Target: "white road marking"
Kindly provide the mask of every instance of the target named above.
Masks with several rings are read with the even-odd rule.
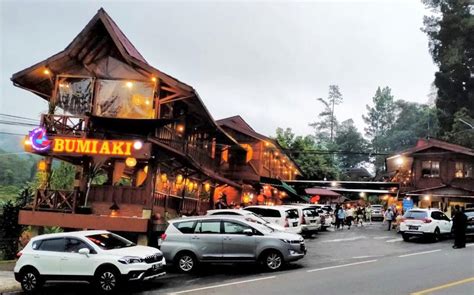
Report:
[[[340,242],[349,241],[353,241],[361,239],[365,239],[367,237],[363,236],[359,236],[357,237],[341,239],[338,239],[322,241],[322,243],[329,242]]]
[[[374,237],[373,239],[378,240],[384,239],[388,239],[392,237],[393,236],[382,236],[378,237]]]
[[[403,238],[395,238],[397,239],[388,240],[385,242],[390,243],[403,241]]]
[[[369,261],[364,261],[352,263],[340,265],[333,266],[316,269],[309,270],[306,272],[314,272],[324,270],[339,268],[356,265],[363,264],[371,263],[374,262],[378,261],[376,260],[367,260]]]
[[[437,250],[433,250],[427,251],[419,252],[408,254],[397,256],[401,258],[406,257],[413,256],[417,255],[428,254],[441,251],[441,249],[435,249]]]
[[[355,259],[360,259],[374,257],[372,256],[358,256],[354,257],[351,258]]]
[[[230,286],[234,285],[247,283],[264,280],[273,279],[277,277],[275,276],[268,276],[270,277],[265,277],[247,280],[222,284],[204,287],[187,290],[169,293],[170,295],[173,294],[181,294],[188,293],[205,290]]]

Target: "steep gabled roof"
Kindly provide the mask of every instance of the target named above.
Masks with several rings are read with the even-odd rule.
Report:
[[[274,140],[261,134],[256,132],[241,116],[237,115],[235,116],[234,116],[218,120],[216,122],[219,126],[223,127],[227,127],[250,137],[254,138],[258,140],[268,141],[274,143]]]
[[[387,158],[387,160],[391,158],[396,157],[399,155],[410,156],[421,151],[426,150],[430,148],[438,148],[446,150],[452,152],[459,153],[471,156],[474,156],[474,150],[466,147],[451,143],[432,138],[428,138],[426,139],[419,139],[417,143],[414,147],[401,151],[395,155]]]

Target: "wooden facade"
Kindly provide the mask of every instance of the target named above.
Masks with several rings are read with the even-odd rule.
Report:
[[[415,147],[400,152],[386,159],[387,170],[392,180],[401,183],[401,189],[400,191],[403,196],[413,198],[419,207],[426,207],[430,206],[440,208],[446,211],[450,211],[452,206],[456,204],[463,205],[467,203],[474,203],[474,150],[461,146],[430,138],[431,139],[420,139]]]

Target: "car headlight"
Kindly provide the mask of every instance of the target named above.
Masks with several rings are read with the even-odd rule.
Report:
[[[142,258],[134,256],[127,256],[120,258],[118,261],[123,264],[128,264],[139,263],[143,262]]]

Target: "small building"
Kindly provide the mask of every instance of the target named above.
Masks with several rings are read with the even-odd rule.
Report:
[[[232,117],[226,118],[216,121],[219,126],[228,134],[238,142],[246,151],[246,165],[234,165],[224,170],[224,175],[243,185],[243,194],[242,199],[243,203],[252,204],[279,204],[283,202],[298,201],[303,201],[293,188],[285,184],[285,181],[294,180],[298,175],[302,175],[302,172],[296,163],[275,140],[259,133],[254,130],[242,117],[237,115]],[[226,193],[228,197],[230,193]],[[232,198],[229,199],[236,201]]]
[[[412,199],[417,206],[422,208],[431,207],[439,208],[447,212],[451,212],[453,206],[457,204],[463,206],[469,203],[474,203],[474,150],[469,148],[432,138],[426,139],[419,139],[415,147],[407,149],[387,158],[386,161],[387,171],[392,181],[400,183],[400,195],[406,199]]]

